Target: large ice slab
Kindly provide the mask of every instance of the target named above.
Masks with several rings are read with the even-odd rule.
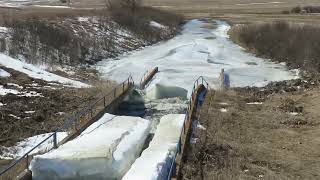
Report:
[[[112,180],[121,178],[130,167],[133,162],[140,154],[146,139],[149,133],[150,124],[148,120],[137,117],[121,116],[117,116],[109,114],[105,114],[99,121],[93,124],[83,132],[80,136],[73,140],[68,142],[57,149],[43,155],[35,156],[30,165],[33,175],[33,179],[37,180],[47,179],[45,180],[54,179],[108,179]]]
[[[140,157],[134,162],[130,169],[121,180],[155,180],[166,179],[169,172],[174,153],[176,149],[185,116],[184,114],[170,114],[162,117],[155,133],[154,137],[150,143],[148,148],[144,150]]]
[[[155,84],[146,94],[148,98],[153,99],[163,99],[167,98],[180,97],[186,99],[187,99],[187,95],[188,91],[185,89],[180,87],[172,86],[166,86],[159,84]]]

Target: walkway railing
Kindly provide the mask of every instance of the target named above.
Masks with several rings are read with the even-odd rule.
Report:
[[[29,169],[29,164],[34,154],[32,153],[36,150],[39,151],[35,154],[42,154],[47,152],[58,147],[58,137],[59,132],[68,132],[68,134],[75,133],[73,132],[78,131],[81,126],[96,116],[100,112],[115,101],[119,97],[131,88],[134,87],[134,81],[130,75],[126,80],[117,86],[111,91],[104,96],[94,102],[77,113],[66,121],[63,126],[56,131],[51,134],[46,138],[34,147],[27,152],[21,157],[16,160],[11,164],[0,172],[0,180],[8,180],[15,179],[15,177],[25,169]],[[42,149],[42,152],[37,150]],[[65,142],[67,141],[61,140]]]
[[[177,171],[177,163],[181,163],[178,158],[179,155],[182,158],[184,154],[183,149],[185,144],[184,141],[186,141],[185,138],[188,138],[188,132],[190,132],[190,128],[193,128],[188,126],[188,124],[191,124],[194,119],[192,119],[193,116],[195,112],[194,111],[193,107],[197,107],[196,108],[197,111],[200,105],[201,107],[202,103],[200,101],[205,99],[200,99],[196,96],[199,96],[198,92],[196,92],[200,85],[204,86],[206,90],[210,89],[208,82],[201,76],[194,82],[194,84],[189,102],[188,107],[186,111],[186,114],[182,129],[180,135],[179,140],[177,144],[176,150],[171,164],[169,173],[167,177],[167,180],[171,180],[171,178],[176,177],[178,172]]]
[[[152,79],[155,75],[155,74],[159,72],[159,71],[158,67],[156,67],[150,71],[148,70],[145,72],[140,81],[140,89],[144,89],[146,86]]]

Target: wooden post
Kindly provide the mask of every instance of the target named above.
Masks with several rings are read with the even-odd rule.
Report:
[[[221,70],[220,77],[220,87],[223,92],[225,89],[225,75],[223,67]]]

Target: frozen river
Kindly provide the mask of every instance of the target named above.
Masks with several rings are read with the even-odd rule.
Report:
[[[144,117],[118,116],[107,114],[97,122],[92,125],[77,138],[59,147],[58,149],[44,155],[36,156],[32,162],[31,167],[34,173],[34,179],[41,179],[54,176],[63,179],[122,179],[139,180],[166,179],[169,171],[172,158],[176,148],[184,118],[188,95],[190,96],[194,81],[201,75],[209,82],[211,87],[215,88],[219,86],[219,75],[222,67],[229,76],[231,87],[254,86],[263,86],[272,81],[279,81],[297,78],[297,72],[288,70],[284,64],[277,64],[265,59],[258,58],[246,52],[240,47],[232,42],[227,34],[230,27],[226,22],[209,20],[204,21],[198,20],[192,20],[185,24],[181,33],[172,39],[125,55],[116,60],[109,59],[98,64],[97,68],[105,78],[121,82],[131,74],[137,84],[146,70],[158,67],[160,71],[151,82],[145,92],[139,91],[134,91],[134,95],[124,104],[124,112],[129,113],[129,109],[140,110],[137,104],[146,110]],[[148,135],[153,135],[151,142],[145,144]],[[148,145],[145,150],[143,145]]]
[[[229,38],[228,32],[231,27],[226,22],[210,20],[203,21],[199,20],[191,20],[185,24],[181,33],[171,40],[130,53],[118,58],[121,60],[107,60],[100,63],[98,67],[99,71],[104,75],[102,76],[119,82],[124,80],[131,74],[136,82],[139,82],[144,72],[157,66],[159,67],[160,72],[152,82],[146,91],[150,91],[155,88],[157,84],[165,86],[178,86],[190,91],[193,85],[194,80],[203,75],[213,88],[217,87],[219,83],[218,78],[221,70],[223,67],[230,77],[231,87],[256,86],[263,86],[272,81],[279,81],[297,78],[296,71],[289,71],[284,64],[277,64],[265,59],[258,58],[253,55],[246,52],[239,46],[232,42]]]

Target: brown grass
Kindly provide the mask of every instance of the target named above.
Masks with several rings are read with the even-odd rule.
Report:
[[[234,91],[229,91],[225,93],[218,92],[212,101],[207,100],[202,110],[200,120],[200,124],[206,128],[205,130],[197,128],[195,133],[196,143],[192,147],[189,152],[186,165],[184,168],[184,179],[219,179],[223,180],[250,179],[277,179],[281,180],[310,179],[319,179],[320,173],[320,156],[319,147],[320,149],[319,132],[320,127],[319,114],[315,109],[314,105],[319,105],[319,89],[308,92],[301,92],[294,95],[289,94],[270,96],[266,97],[262,105],[247,105],[246,102],[251,102],[257,99],[249,93],[238,93]],[[302,113],[296,116],[288,114],[293,107],[303,107]],[[219,110],[224,107],[228,110],[225,114]],[[213,98],[209,93],[207,99]],[[219,104],[225,101],[228,105]]]

